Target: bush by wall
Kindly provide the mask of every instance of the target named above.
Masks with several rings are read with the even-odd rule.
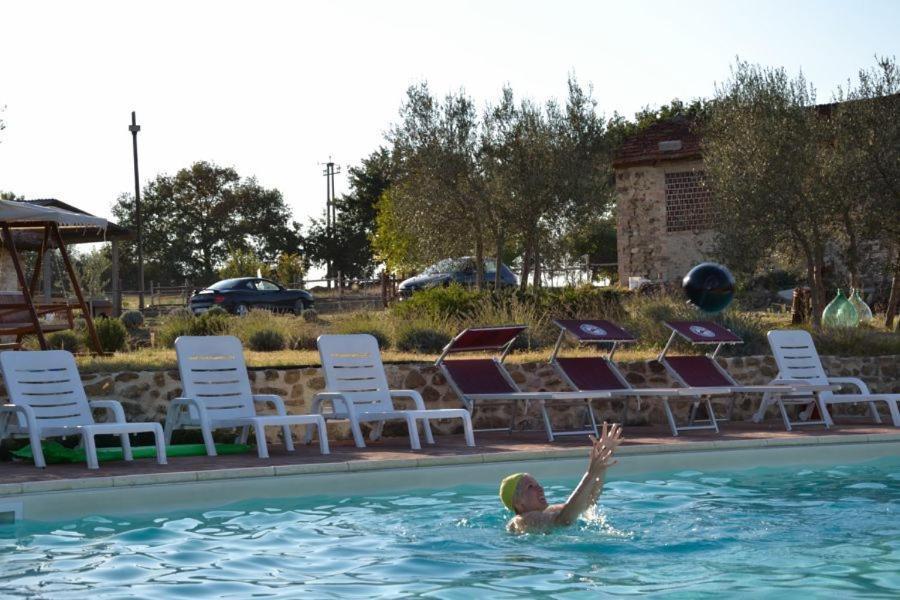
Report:
[[[135,329],[143,326],[144,322],[143,314],[139,311],[135,310],[128,310],[123,312],[120,319],[124,326],[128,329]]]
[[[74,354],[78,352],[82,349],[82,339],[78,334],[70,330],[62,330],[64,331],[53,332],[46,336],[46,340],[49,348],[65,350]]]
[[[396,343],[397,349],[406,352],[416,352],[428,354],[432,354],[439,353],[446,345],[451,340],[451,336],[442,331],[428,328],[411,326],[400,330]]]
[[[271,352],[283,350],[285,346],[285,339],[281,332],[274,329],[259,329],[252,334],[249,338],[247,345],[250,350],[261,352]]]
[[[128,335],[125,327],[119,319],[111,318],[102,318],[95,321],[95,328],[100,342],[101,348],[104,352],[117,352],[125,349]],[[84,340],[87,346],[92,346],[89,338]]]

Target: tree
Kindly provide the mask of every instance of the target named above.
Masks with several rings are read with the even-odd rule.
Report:
[[[824,274],[826,245],[833,225],[833,212],[828,189],[823,183],[819,154],[825,143],[824,129],[815,111],[815,91],[801,75],[791,79],[783,69],[770,69],[738,61],[730,80],[718,88],[708,123],[704,131],[704,163],[718,206],[716,254],[727,264],[759,265],[770,253],[788,248],[799,253],[804,259],[811,288],[814,318],[817,323],[824,306],[825,285]]]
[[[269,275],[269,266],[263,261],[258,256],[253,250],[238,248],[231,248],[225,261],[222,267],[219,271],[219,277],[223,279],[243,277],[253,277],[259,275],[265,277]]]
[[[96,248],[89,251],[76,253],[73,261],[80,284],[87,297],[96,298],[104,295],[109,285],[109,274],[111,267],[111,260],[106,250],[102,248]]]
[[[306,264],[302,257],[296,253],[282,253],[277,259],[274,270],[276,277],[281,284],[288,287],[301,283],[306,272]]]
[[[328,231],[325,218],[311,219],[306,238],[306,251],[310,259],[319,264],[331,262],[335,271],[350,277],[370,277],[375,267],[372,240],[376,230],[376,206],[381,195],[391,185],[391,158],[388,149],[381,147],[363,160],[360,165],[349,169],[350,193],[336,199],[337,221],[332,231]]]
[[[900,117],[900,70],[894,58],[876,58],[876,67],[858,72],[857,83],[848,82],[845,89],[839,88],[836,94],[837,101],[830,119],[835,152],[835,169],[843,176],[832,184],[840,187],[844,204],[841,213],[846,249],[855,285],[860,286],[860,268],[863,263],[870,263],[874,257],[866,254],[864,240],[875,240],[888,259],[887,269],[893,276],[885,324],[891,328],[900,297]]]
[[[273,261],[282,252],[297,252],[301,241],[298,224],[290,219],[291,213],[278,190],[261,188],[254,178],[242,179],[234,169],[221,167],[207,162],[198,162],[172,176],[161,174],[145,186],[142,197],[143,241],[147,277],[158,281],[179,282],[185,278],[207,281],[213,279],[226,259],[231,248],[254,251],[262,261]],[[133,197],[123,194],[113,208],[113,215],[123,226],[135,228]],[[123,256],[123,275],[132,280],[136,277],[134,251],[130,248]]]

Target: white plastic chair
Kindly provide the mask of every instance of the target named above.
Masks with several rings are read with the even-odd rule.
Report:
[[[318,415],[288,415],[282,399],[276,395],[256,395],[252,393],[240,341],[232,336],[182,336],[176,339],[175,345],[184,396],[174,399],[169,405],[165,426],[165,437],[168,444],[174,430],[180,428],[200,428],[208,454],[215,457],[216,451],[211,431],[221,428],[242,428],[239,443],[246,443],[250,427],[254,428],[259,458],[269,458],[265,434],[265,427],[281,427],[286,451],[295,451],[290,426],[303,425],[307,427],[307,438],[311,439],[311,427],[317,427],[321,454],[329,454],[329,449],[325,421]],[[257,403],[274,405],[277,415],[256,415]]]
[[[827,407],[832,404],[867,402],[872,416],[876,423],[882,422],[874,402],[886,402],[894,427],[900,427],[900,411],[898,405],[900,394],[873,394],[861,379],[854,377],[830,377],[826,374],[810,334],[803,330],[774,330],[768,332],[767,337],[779,370],[778,379],[772,382],[789,385],[804,384],[825,388],[811,393],[782,396],[765,396],[753,420],[761,422],[768,407],[777,403],[786,427],[790,431],[792,426],[821,424],[829,427],[834,424]],[[810,415],[813,405],[817,406],[822,418],[818,420],[790,421],[785,408],[785,403],[806,405]],[[831,391],[835,385],[849,385],[857,388],[858,393],[842,394]]]
[[[163,442],[163,431],[159,423],[139,422],[127,423],[120,402],[108,399],[88,401],[73,355],[63,350],[47,351],[9,351],[0,353],[0,368],[11,402],[0,407],[0,440],[8,436],[29,438],[35,465],[44,469],[46,463],[41,444],[43,438],[75,435],[81,437],[85,450],[87,466],[91,469],[99,469],[95,440],[96,435],[108,434],[119,435],[125,461],[134,460],[128,434],[137,433],[150,433],[154,435],[158,464],[166,464],[166,451]],[[104,409],[108,417],[108,422],[96,423],[91,409]]]
[[[323,335],[318,337],[317,342],[326,382],[326,391],[318,393],[314,397],[311,412],[315,413],[322,412],[324,419],[344,419],[349,420],[356,447],[365,448],[360,422],[377,422],[369,438],[373,440],[380,436],[383,423],[389,420],[405,420],[408,428],[411,448],[415,450],[421,449],[417,426],[421,420],[427,444],[435,443],[428,419],[448,419],[457,418],[462,419],[467,446],[475,446],[470,414],[464,409],[426,409],[422,396],[416,390],[390,390],[387,381],[377,341],[373,336],[365,334],[346,335]],[[401,397],[411,398],[416,408],[412,410],[402,410],[394,408],[393,399]]]

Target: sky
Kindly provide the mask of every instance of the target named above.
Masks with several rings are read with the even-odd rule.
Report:
[[[874,63],[874,55],[900,56],[900,1],[746,1],[453,1],[213,2],[180,0],[93,2],[0,2],[0,117],[8,126],[0,134],[0,189],[30,198],[56,198],[107,218],[118,195],[134,191],[130,112],[137,111],[141,184],[203,160],[234,168],[243,176],[255,176],[262,186],[279,189],[300,223],[324,210],[326,185],[322,172],[330,156],[344,171],[336,178],[337,193],[347,192],[346,170],[381,145],[409,86],[426,80],[437,95],[464,89],[480,106],[497,99],[503,84],[510,84],[518,95],[541,101],[564,97],[569,74],[591,88],[602,113],[630,116],[643,107],[713,95],[716,83],[727,79],[735,58],[803,73],[819,90],[818,100],[828,102],[835,87]]]

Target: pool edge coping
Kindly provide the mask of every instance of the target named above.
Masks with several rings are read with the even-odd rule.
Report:
[[[507,462],[523,462],[552,459],[565,459],[586,457],[587,447],[495,452],[490,453],[344,461],[187,471],[148,473],[69,479],[62,479],[0,484],[0,498],[7,500],[20,496],[37,493],[128,487],[242,479],[252,477],[281,477],[314,474],[354,473],[414,468],[424,468]],[[759,448],[826,445],[895,443],[900,442],[900,433],[879,433],[727,440],[713,440],[682,443],[638,444],[619,447],[618,456],[625,457],[630,456],[713,452]]]

